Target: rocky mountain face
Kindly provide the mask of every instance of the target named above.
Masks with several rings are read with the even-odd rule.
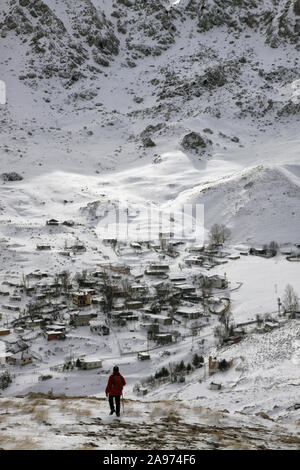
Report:
[[[26,66],[24,74],[19,76],[19,80],[30,80],[57,77],[61,80],[64,86],[69,86],[80,79],[85,79],[85,72],[97,73],[100,67],[109,67],[109,60],[119,53],[119,41],[115,33],[113,25],[103,12],[97,10],[90,0],[77,1],[74,9],[74,2],[68,1],[64,2],[67,14],[68,28],[55,11],[48,6],[47,2],[41,1],[20,0],[17,2],[11,1],[7,12],[1,25],[1,38],[8,36],[13,42],[17,38],[28,47]]]
[[[267,43],[272,47],[277,47],[282,40],[288,40],[295,44],[299,43],[299,30],[300,26],[299,15],[299,3],[292,0],[284,1],[276,0],[265,2],[261,2],[254,0],[208,0],[187,0],[185,8],[197,21],[199,32],[208,31],[216,26],[220,27],[225,26],[238,33],[242,31],[246,26],[256,31],[258,30],[265,34]]]
[[[237,36],[247,27],[252,30],[261,32],[270,46],[275,48],[287,40],[299,50],[300,24],[300,4],[298,0],[276,0],[264,2],[253,0],[182,0],[172,5],[168,0],[117,0],[113,2],[109,11],[103,7],[103,2],[96,0],[65,1],[59,8],[56,2],[44,0],[11,0],[4,9],[0,26],[1,36],[27,45],[26,69],[19,80],[31,80],[44,78],[59,77],[65,87],[85,77],[87,72],[96,74],[109,65],[120,52],[120,39],[124,42],[126,53],[124,66],[135,67],[137,61],[147,56],[159,56],[178,40],[181,30],[187,21],[193,21],[199,34],[210,31],[217,27],[226,27],[228,31]],[[206,87],[222,86],[226,80],[218,68],[207,69],[203,79]]]

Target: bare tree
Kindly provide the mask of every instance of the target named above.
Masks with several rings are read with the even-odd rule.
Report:
[[[126,277],[124,278],[123,278],[121,282],[122,288],[123,291],[126,299],[130,299],[132,296],[132,289],[130,280]]]
[[[29,285],[27,276],[23,273],[22,273],[20,286],[25,289],[25,291],[28,289]]]
[[[232,320],[232,314],[229,308],[227,311],[219,315],[219,324],[214,330],[214,335],[219,338],[220,342],[221,343],[222,343],[224,339],[229,337],[233,332],[234,326]]]
[[[70,284],[71,276],[70,271],[66,270],[65,270],[61,273],[61,277],[62,287],[64,291],[64,292],[68,293],[70,289]]]
[[[279,247],[278,243],[274,241],[271,241],[268,248],[271,253],[275,256],[277,254]]]
[[[209,241],[210,245],[217,245],[222,244],[230,238],[231,234],[231,232],[225,225],[216,223],[211,227],[209,235]]]
[[[284,293],[283,301],[282,301],[284,308],[286,312],[295,313],[299,308],[299,298],[297,294],[295,292],[293,288],[290,284],[287,284]]]
[[[112,309],[113,305],[113,301],[117,291],[117,287],[113,282],[109,275],[106,272],[103,276],[102,281],[102,287],[101,289],[105,300],[104,311],[109,313]]]

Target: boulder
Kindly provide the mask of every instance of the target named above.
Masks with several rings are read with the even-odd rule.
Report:
[[[181,146],[186,150],[189,151],[193,151],[197,153],[203,152],[206,148],[207,146],[207,142],[199,133],[193,132],[189,132],[191,133],[186,134],[181,142]]]

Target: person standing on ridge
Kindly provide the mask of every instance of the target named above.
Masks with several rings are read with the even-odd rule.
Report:
[[[126,384],[124,377],[120,374],[118,366],[114,366],[113,371],[108,380],[105,392],[109,398],[110,412],[110,416],[116,411],[116,416],[120,417],[120,396],[121,398],[123,388]],[[114,398],[116,407],[115,409],[114,405]]]

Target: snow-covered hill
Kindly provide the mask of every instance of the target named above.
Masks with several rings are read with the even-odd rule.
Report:
[[[230,415],[226,412],[218,412],[195,405],[176,401],[158,401],[148,404],[146,410],[143,401],[125,400],[120,420],[107,416],[108,404],[104,399],[77,397],[58,397],[40,394],[32,394],[24,398],[0,399],[0,447],[5,450],[36,450],[40,449],[63,450],[152,450],[173,450],[177,449],[194,450],[206,449],[247,450],[287,449],[294,450],[299,447],[299,438],[293,432],[293,427],[278,424],[276,434],[273,430],[273,423],[261,417],[248,417],[243,414]]]

